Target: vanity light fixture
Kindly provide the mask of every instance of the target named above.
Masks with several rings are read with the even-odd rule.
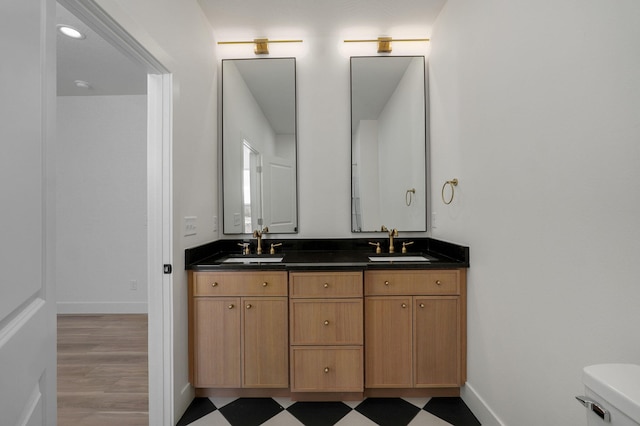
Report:
[[[413,39],[394,39],[391,37],[379,37],[376,39],[354,40],[344,40],[345,43],[362,42],[373,42],[378,43],[378,53],[391,53],[392,49],[391,42],[427,42],[431,40],[429,38]]]
[[[218,42],[219,45],[226,44],[255,44],[254,51],[255,54],[269,54],[268,43],[301,43],[303,40],[270,40],[267,38],[259,38],[251,41],[228,41]]]
[[[79,40],[85,39],[86,37],[84,34],[75,28],[71,26],[64,24],[61,24],[57,25],[57,30],[62,34],[68,37]]]

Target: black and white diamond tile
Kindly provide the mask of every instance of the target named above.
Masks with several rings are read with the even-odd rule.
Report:
[[[195,398],[176,426],[251,426],[255,425],[278,426],[372,426],[480,426],[479,422],[460,398],[368,398],[363,401],[325,402],[296,402],[286,398]]]

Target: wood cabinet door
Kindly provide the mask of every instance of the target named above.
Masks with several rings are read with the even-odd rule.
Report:
[[[240,387],[240,353],[241,348],[240,335],[240,323],[241,319],[240,298],[227,297],[223,298],[210,298],[195,298],[194,302],[194,387],[225,387],[236,388]]]
[[[412,298],[408,296],[365,297],[365,387],[374,388],[412,387]]]
[[[246,297],[242,299],[243,323],[243,368],[242,381],[243,387],[252,388],[260,387],[277,388],[285,388],[289,387],[288,370],[288,297]]]
[[[415,322],[414,333],[414,370],[416,387],[460,386],[460,316],[460,297],[453,297],[442,296],[438,297],[414,297]]]

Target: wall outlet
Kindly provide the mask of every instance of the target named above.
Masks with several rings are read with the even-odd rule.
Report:
[[[437,212],[432,212],[431,217],[431,227],[433,228],[437,228],[436,213]]]
[[[130,290],[133,291],[137,291],[138,289],[138,284],[137,280],[131,280],[130,283]]]
[[[218,218],[219,217],[215,216],[213,218],[213,232],[217,232],[218,230]]]
[[[197,234],[196,229],[197,229],[196,225],[197,217],[193,216],[185,216],[184,219],[184,236],[190,236],[195,235]]]

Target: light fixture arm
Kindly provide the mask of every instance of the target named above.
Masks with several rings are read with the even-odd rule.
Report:
[[[270,40],[267,38],[257,38],[250,41],[223,41],[216,43],[220,45],[241,44],[255,44],[254,51],[255,54],[269,54],[268,43],[300,43],[304,40]]]
[[[394,39],[391,37],[381,36],[376,39],[354,40],[344,40],[345,43],[362,42],[373,42],[378,43],[378,53],[391,53],[392,49],[391,42],[427,42],[431,40],[429,38],[409,39]]]

